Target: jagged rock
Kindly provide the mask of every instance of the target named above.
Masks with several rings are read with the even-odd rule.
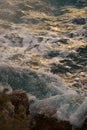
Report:
[[[11,103],[9,95],[1,93],[0,94],[0,125],[1,123],[2,118],[3,120],[8,121],[10,119],[11,119],[12,116],[14,116],[14,105]]]
[[[79,130],[81,129],[80,128],[82,129],[81,130],[84,130],[81,127],[83,127],[85,121],[87,116],[87,104],[86,106],[87,99],[86,99],[75,93],[71,92],[72,93],[66,93],[68,94],[54,96],[43,100],[37,100],[33,103],[30,104],[30,112],[35,120],[36,122],[36,123],[35,127],[39,130],[41,128],[43,130],[43,123],[44,125],[46,130],[50,130],[54,129],[55,130],[59,129],[64,130],[62,129],[67,130],[71,130],[75,128]],[[52,123],[53,125],[50,124]]]
[[[72,130],[72,126],[68,123],[70,122],[64,121],[58,122],[56,119],[52,118],[48,118],[43,116],[45,115],[40,115],[42,116],[38,115],[35,117],[34,116],[32,120],[35,120],[32,122],[35,122],[33,126],[33,128],[32,130],[34,130],[34,129],[37,130]]]
[[[29,113],[29,112],[28,108],[29,110],[29,106],[27,94],[25,91],[21,90],[17,90],[13,91],[13,93],[11,94],[11,98],[10,98],[12,103],[15,107],[14,111],[15,109],[15,113],[19,113],[17,112],[20,111],[20,105],[21,107],[24,106],[22,107],[26,110],[24,110],[26,115],[27,114]]]
[[[14,116],[14,110],[15,108],[11,101],[8,101],[6,104],[6,108],[10,117]],[[4,99],[4,94],[3,97]]]
[[[5,94],[1,94],[0,92],[0,130],[10,129],[17,130],[19,129],[24,130],[24,129],[26,130],[30,130],[30,125],[28,125],[29,119],[30,121],[29,108],[29,104],[27,94],[25,91],[21,90],[16,90],[12,92],[13,93],[9,95]]]

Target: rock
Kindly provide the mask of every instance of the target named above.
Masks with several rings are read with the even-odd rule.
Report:
[[[13,104],[11,103],[13,102],[8,101],[6,104],[6,108],[10,117],[14,116],[14,110],[15,108]]]
[[[25,114],[28,114],[29,112],[28,108],[29,110],[29,104],[27,94],[25,91],[21,90],[17,90],[13,91],[13,93],[11,94],[11,98],[10,99],[12,103],[15,107],[15,113],[18,113],[20,110],[20,106],[22,106],[25,112]]]
[[[85,98],[85,99],[81,105],[76,111],[73,115],[70,116],[70,120],[71,124],[75,126],[80,127],[82,126],[84,122],[87,117],[86,114],[87,116],[87,104],[86,106],[87,102],[87,98]],[[83,108],[84,108],[84,109],[83,110]]]
[[[33,126],[33,129],[42,130],[72,130],[72,127],[70,123],[66,121],[64,121],[58,122],[56,119],[52,118],[48,118],[43,116],[45,115],[40,115],[42,116],[39,115],[35,117],[33,117],[33,119],[35,123]]]
[[[81,17],[72,19],[72,23],[80,25],[82,25],[86,24],[86,19],[84,18],[79,18]]]
[[[60,129],[63,130],[72,130],[72,126],[74,128],[76,128],[76,130],[80,130],[80,128],[82,129],[85,120],[87,115],[87,111],[86,107],[87,107],[86,103],[87,99],[86,99],[75,93],[71,92],[72,93],[68,93],[64,95],[60,95],[59,97],[59,95],[55,96],[42,100],[37,100],[33,103],[30,106],[30,112],[33,117],[35,120],[36,121],[35,128],[43,130],[43,123],[44,125],[44,129],[49,130],[53,130],[51,129],[56,130]],[[75,120],[72,119],[76,118],[75,119]],[[63,127],[62,125],[63,123]]]
[[[13,93],[9,95],[3,94],[0,93],[0,129],[3,130],[7,129],[11,130],[9,129],[18,130],[20,128],[22,130],[30,130],[30,125],[26,124],[28,123],[30,119],[29,110],[29,105],[27,95],[25,91],[21,90],[17,90],[13,91]]]

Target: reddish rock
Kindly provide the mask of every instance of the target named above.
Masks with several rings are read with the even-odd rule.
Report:
[[[13,91],[13,92],[11,96],[11,101],[12,103],[15,107],[15,112],[18,112],[20,110],[20,106],[22,108],[23,107],[25,112],[27,113],[25,114],[29,114],[29,105],[28,101],[27,94],[24,90],[17,90]]]

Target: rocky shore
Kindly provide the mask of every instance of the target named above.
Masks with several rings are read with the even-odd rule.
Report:
[[[80,116],[83,115],[81,118],[85,118],[84,117],[84,114],[78,113],[77,114],[79,117],[79,119],[76,118],[73,123],[75,124],[76,124],[76,126],[72,124],[69,120],[66,120],[67,117],[64,117],[64,115],[67,116],[69,115],[69,113],[71,110],[68,110],[68,113],[65,113],[64,114],[64,110],[66,112],[66,110],[65,110],[68,106],[63,104],[61,108],[62,112],[62,113],[59,112],[60,110],[60,108],[57,108],[56,110],[56,107],[54,109],[51,105],[50,107],[50,100],[52,104],[52,98],[47,100],[47,99],[38,102],[38,99],[37,101],[35,97],[23,90],[15,90],[8,94],[5,94],[6,91],[2,93],[0,93],[0,130],[6,130],[4,129],[13,130],[11,129],[16,130],[20,129],[23,130],[59,130],[86,130],[87,128],[87,124],[86,117],[84,121],[81,120],[83,120],[84,119],[80,119]],[[72,103],[74,106],[77,104],[74,103],[76,102],[78,101],[77,107],[80,102],[81,104],[81,98],[77,97],[77,101],[75,96],[74,94],[75,100],[75,102],[74,101],[74,98]],[[56,106],[55,102],[55,101],[62,100],[62,98],[58,99],[60,98],[55,97],[54,96],[55,100],[53,98],[53,101]],[[71,98],[73,94],[69,94],[68,96],[69,98],[69,104],[71,101],[70,96]],[[86,100],[87,100],[86,98],[85,101],[82,105],[83,105],[82,108],[83,107],[87,106],[83,104],[87,102]],[[8,92],[11,89],[7,87]],[[64,97],[64,99],[67,95],[63,95]],[[80,127],[80,125],[81,121],[83,122],[82,123]],[[66,101],[67,103],[67,99],[65,99],[65,103]],[[79,126],[77,128],[77,124],[78,123]],[[73,117],[75,116],[73,115],[72,115]],[[81,107],[79,108],[81,109]],[[59,111],[57,110],[59,109]]]
[[[2,0],[0,3],[0,130],[87,130],[87,1],[85,0],[35,0]]]

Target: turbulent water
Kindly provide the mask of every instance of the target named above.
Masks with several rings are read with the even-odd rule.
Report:
[[[58,77],[53,75],[50,73],[48,74],[43,72],[35,71],[34,71],[30,69],[25,69],[14,67],[16,68],[7,65],[5,64],[1,64],[0,67],[0,82],[5,85],[6,83],[6,85],[10,85],[13,89],[23,89],[30,93],[34,95],[38,98],[41,99],[55,95],[59,94],[59,95],[63,93],[66,93],[67,89],[67,87],[61,79],[61,78]]]
[[[13,89],[23,89],[30,93],[36,97],[35,101],[31,104],[30,111],[33,114],[43,114],[50,117],[50,118],[54,117],[60,120],[68,120],[73,125],[78,126],[82,125],[85,119],[87,114],[86,107],[87,99],[85,99],[87,95],[87,1],[70,0],[66,1],[65,0],[61,1],[53,0],[48,1],[44,0],[29,0],[25,1],[21,0],[18,1],[14,0],[4,0],[0,2],[0,87],[0,91],[3,91],[2,86],[9,86]],[[54,114],[51,110],[56,111]]]

